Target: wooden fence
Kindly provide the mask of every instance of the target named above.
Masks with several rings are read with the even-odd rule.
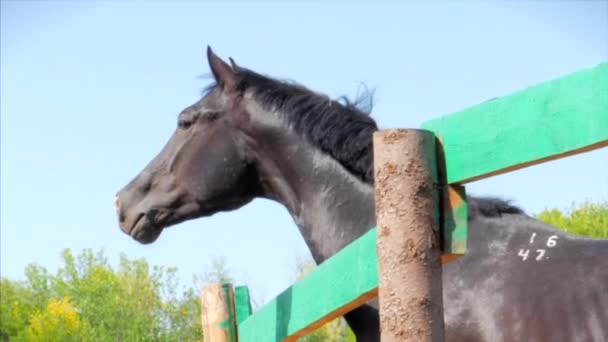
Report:
[[[422,126],[423,131],[430,131],[439,140],[437,158],[438,181],[443,189],[437,198],[443,202],[442,220],[439,224],[442,243],[442,263],[448,262],[466,253],[467,211],[464,184],[473,181],[556,159],[608,146],[608,62],[576,72],[557,79],[539,84],[503,97],[496,98],[456,113],[426,122]],[[214,329],[225,331],[225,339],[205,339],[213,342],[226,341],[254,342],[294,340],[361,305],[391,288],[378,288],[378,259],[376,251],[377,235],[374,228],[317,267],[309,274],[252,314],[247,288],[238,286],[234,290],[234,298],[225,300],[228,312],[221,322],[212,322],[206,325],[206,334]]]

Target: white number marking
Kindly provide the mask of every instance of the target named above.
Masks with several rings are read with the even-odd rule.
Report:
[[[547,241],[547,247],[555,247],[557,243],[556,239],[559,237],[556,235],[552,235]]]
[[[542,259],[545,254],[546,250],[544,249],[537,249],[536,251],[538,254],[536,258],[537,261]]]
[[[522,258],[524,261],[528,258],[529,252],[531,250],[527,249],[524,251],[524,249],[520,249],[519,253],[518,251],[518,256],[522,257]]]
[[[536,249],[536,257],[534,257],[534,260],[539,261],[545,259],[550,259],[547,257],[545,257],[547,249]],[[557,239],[560,237],[557,235],[552,235],[547,239],[546,246],[550,248],[557,246]],[[528,258],[530,253],[530,249],[519,249],[518,256],[522,258],[523,261],[526,261]],[[532,233],[529,240],[529,244],[533,244],[538,233]]]

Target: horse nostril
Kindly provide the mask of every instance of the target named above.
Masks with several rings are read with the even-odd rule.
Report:
[[[120,213],[120,200],[118,196],[116,196],[114,200],[114,208],[117,213]]]

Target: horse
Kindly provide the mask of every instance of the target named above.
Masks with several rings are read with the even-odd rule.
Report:
[[[358,108],[356,103],[331,99],[294,82],[281,81],[240,66],[231,57],[228,62],[221,59],[208,46],[207,57],[213,80],[200,99],[179,113],[175,131],[159,154],[131,181],[117,193],[114,204],[121,230],[142,244],[153,243],[165,228],[186,221],[240,208],[257,197],[278,201],[287,209],[301,233],[316,263],[321,263],[375,226],[372,134],[379,129],[371,116]],[[608,240],[595,240],[569,234],[529,216],[519,208],[499,198],[468,196],[468,250],[464,256],[444,265],[442,278],[445,328],[447,341],[608,341]],[[359,341],[380,341],[377,299],[347,313],[344,317]]]

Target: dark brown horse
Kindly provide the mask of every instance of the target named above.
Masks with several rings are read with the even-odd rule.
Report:
[[[150,243],[156,240],[164,228],[184,221],[239,208],[257,197],[272,198],[285,206],[299,228],[317,263],[323,262],[375,225],[372,162],[372,133],[378,129],[374,121],[351,104],[334,101],[298,85],[277,81],[238,66],[231,60],[230,66],[208,50],[208,59],[215,81],[202,98],[179,113],[177,129],[159,155],[132,181],[118,193],[116,203],[121,229],[141,243]],[[517,208],[497,199],[469,198],[469,251],[465,256],[445,266],[443,276],[446,334],[449,341],[608,341],[608,242],[581,238],[565,233],[526,215]],[[377,303],[373,302],[349,313],[345,317],[360,341],[379,341]]]

